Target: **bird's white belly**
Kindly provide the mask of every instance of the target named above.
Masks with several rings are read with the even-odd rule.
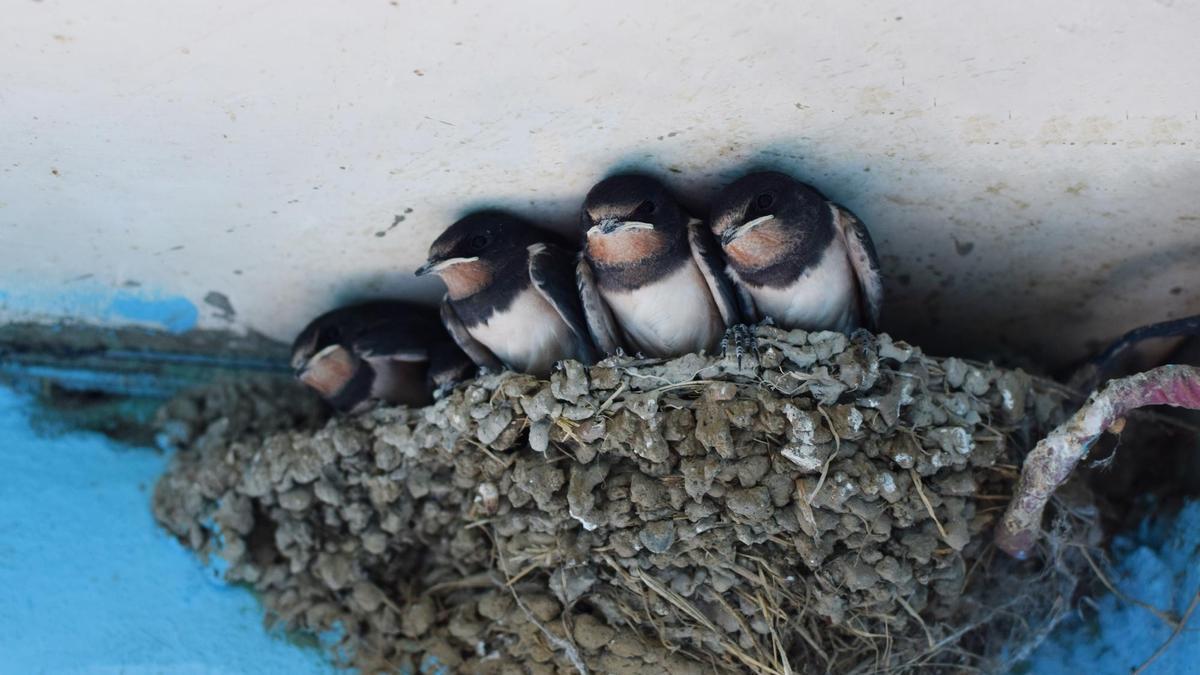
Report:
[[[707,284],[696,265],[690,260],[684,266],[665,278],[641,287],[631,292],[605,292],[604,297],[634,351],[653,357],[666,357],[713,349],[723,333],[725,327]]]
[[[493,314],[488,320],[469,329],[472,336],[487,347],[502,361],[512,369],[541,376],[547,376],[556,362],[566,358],[575,358],[575,337],[566,323],[552,306],[532,288],[521,292],[507,309]]]
[[[849,332],[858,326],[857,286],[853,272],[843,246],[835,240],[818,263],[808,269],[790,285],[781,288],[746,285],[761,315],[772,318],[780,327],[810,330],[834,330]]]

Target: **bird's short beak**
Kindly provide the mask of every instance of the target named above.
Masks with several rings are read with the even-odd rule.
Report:
[[[754,228],[761,224],[772,220],[774,216],[769,214],[754,219],[745,223],[740,226],[726,229],[722,235],[721,240],[722,246],[727,246]]]
[[[439,273],[443,270],[456,264],[479,261],[476,255],[471,257],[460,257],[444,259],[431,259],[414,271],[415,276],[424,276],[431,273]]]
[[[605,218],[589,229],[587,233],[589,237],[597,235],[609,235],[618,232],[640,229],[654,229],[654,224],[636,221],[623,221],[613,218]]]

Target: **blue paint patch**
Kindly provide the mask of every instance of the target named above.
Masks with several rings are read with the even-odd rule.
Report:
[[[231,565],[222,555],[212,555],[207,557],[207,570],[214,580],[221,585],[225,585],[225,575]],[[219,552],[224,550],[225,542],[224,536],[213,517],[210,516],[201,521],[201,525],[207,530],[215,534],[216,540],[216,549]],[[218,509],[220,506],[220,499],[217,503]]]
[[[418,671],[423,675],[450,675],[449,669],[446,665],[442,664],[439,658],[432,654],[426,654],[422,660]]]
[[[193,554],[152,520],[150,504],[154,483],[170,459],[164,454],[114,443],[97,434],[72,432],[38,437],[30,426],[28,400],[0,387],[0,653],[0,673],[286,673],[290,675],[335,675],[338,671],[320,650],[300,648],[262,627],[262,608],[247,589],[214,582]]]
[[[163,329],[178,334],[195,328],[200,317],[198,307],[184,296],[166,294],[148,289],[127,290],[111,288],[94,283],[84,287],[74,284],[67,288],[50,288],[40,285],[33,285],[26,288],[10,288],[0,292],[0,321],[17,321],[21,320],[50,321],[72,320],[122,325],[137,324]]]
[[[149,298],[123,291],[114,296],[109,305],[109,312],[116,317],[142,323],[155,323],[161,325],[171,332],[176,334],[185,332],[195,327],[199,316],[196,306],[185,298],[180,296],[157,298]]]
[[[334,662],[343,664],[348,663],[352,660],[352,656],[344,644],[346,633],[344,626],[341,621],[335,621],[332,628],[317,635],[318,644],[322,647],[325,653],[332,653]]]
[[[1158,647],[1171,638],[1173,628],[1145,609],[1130,604],[1112,594],[1099,597],[1091,605],[1092,611],[1081,611],[1071,620],[1065,621],[1024,665],[1024,671],[1041,675],[1063,675],[1086,672],[1096,675],[1127,675],[1141,664],[1147,663]],[[1200,555],[1200,500],[1187,503],[1175,516],[1146,521],[1136,532],[1120,536],[1113,542],[1114,566],[1109,570],[1111,582],[1126,595],[1167,611],[1178,617],[1183,615],[1200,588],[1200,565],[1195,564]],[[1200,612],[1196,612],[1166,650],[1144,671],[1149,675],[1168,675],[1196,673],[1200,655]]]

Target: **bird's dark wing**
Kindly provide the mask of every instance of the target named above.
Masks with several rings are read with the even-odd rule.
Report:
[[[499,371],[503,369],[503,365],[493,352],[473,337],[461,320],[447,297],[443,301],[441,308],[441,314],[442,320],[450,335],[462,350],[479,366]]]
[[[406,325],[400,320],[394,319],[389,321],[380,321],[365,325],[353,336],[350,347],[355,353],[364,358],[386,358],[394,360],[410,362],[425,361],[429,359],[429,342],[431,337],[420,325]]]
[[[748,289],[734,281],[734,288],[742,318],[746,322],[752,324],[758,323],[762,321],[762,317],[758,311],[756,304]]]
[[[845,246],[858,281],[861,314],[864,327],[873,331],[877,330],[883,299],[883,287],[878,258],[870,235],[864,224],[850,211],[836,204],[831,203],[835,227]]]
[[[458,346],[453,340],[448,339],[443,342],[431,346],[429,368],[427,377],[430,390],[434,391],[444,387],[448,387],[472,377],[477,366]]]
[[[694,219],[688,225],[688,237],[692,256],[703,275],[726,326],[742,323],[743,319],[739,310],[732,282],[726,271],[726,264],[710,231],[700,220]]]
[[[307,359],[317,352],[331,345],[341,345],[361,357],[391,358],[404,361],[418,361],[427,359],[427,348],[437,334],[443,333],[435,312],[429,307],[398,301],[368,301],[335,309],[316,318],[302,331],[293,344],[293,360]]]
[[[593,272],[587,259],[581,255],[576,268],[576,282],[589,332],[597,347],[604,354],[611,355],[623,348],[620,332],[606,302],[601,295],[595,281]]]
[[[529,274],[534,287],[543,298],[548,301],[572,331],[575,337],[578,359],[589,364],[597,360],[596,350],[589,333],[580,300],[577,293],[569,262],[572,254],[553,244],[537,243],[529,246]]]

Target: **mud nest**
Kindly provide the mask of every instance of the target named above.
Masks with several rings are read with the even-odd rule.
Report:
[[[956,359],[932,358],[885,335],[791,332],[761,327],[758,358],[743,364],[693,354],[669,362],[614,358],[589,368],[568,361],[547,381],[512,373],[482,375],[426,409],[384,408],[306,429],[228,420],[244,395],[196,392],[167,408],[162,420],[181,449],[154,492],[157,519],[196,552],[224,559],[226,579],[251,585],[260,594],[270,621],[294,630],[336,634],[338,658],[367,672],[646,672],[874,673],[923,669],[999,669],[1019,658],[1066,613],[1098,533],[1086,491],[1063,489],[1051,516],[1053,531],[1033,559],[1019,563],[997,553],[990,534],[1009,498],[1023,453],[1063,416],[1063,396],[1055,386],[1020,372]],[[299,421],[310,417],[281,411],[283,392],[267,410]]]

